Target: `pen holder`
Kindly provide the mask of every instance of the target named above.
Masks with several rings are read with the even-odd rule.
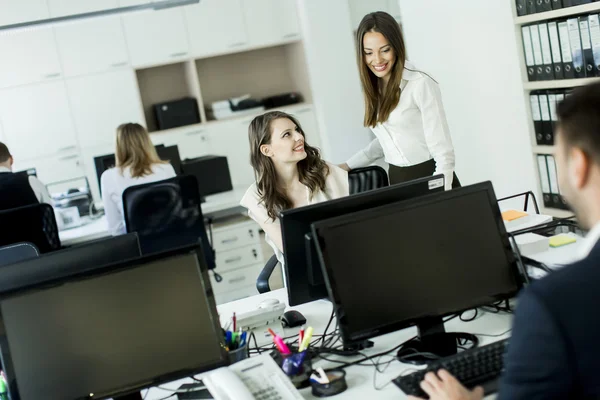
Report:
[[[310,354],[307,354],[303,361],[301,366],[296,373],[291,375],[287,373],[284,367],[285,360],[293,356],[283,356],[277,351],[271,352],[271,356],[276,362],[284,371],[294,386],[298,389],[306,388],[310,386],[310,376],[312,373],[312,364]]]
[[[336,370],[328,372],[326,375],[329,381],[328,383],[320,383],[315,381],[311,381],[310,384],[312,387],[312,392],[313,396],[318,397],[327,397],[336,395],[343,392],[347,389],[347,384],[345,378],[345,371],[341,370]]]
[[[229,350],[228,352],[228,356],[230,365],[242,360],[248,358],[248,346],[247,341],[244,345],[234,350]]]

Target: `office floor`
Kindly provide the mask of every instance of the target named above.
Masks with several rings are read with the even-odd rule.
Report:
[[[279,263],[270,278],[269,283],[272,290],[283,288],[283,279],[281,266]],[[265,261],[269,259],[274,253],[271,247],[267,243],[264,236],[264,232],[261,232],[261,241],[263,253]]]

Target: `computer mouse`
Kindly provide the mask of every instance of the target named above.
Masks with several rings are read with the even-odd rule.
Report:
[[[268,299],[264,300],[260,303],[259,302],[258,308],[266,308],[274,306],[278,304],[279,304],[279,300],[270,298],[272,299]]]
[[[284,313],[282,317],[282,321],[284,326],[290,328],[304,325],[306,322],[306,318],[299,312],[295,310],[291,310]]]

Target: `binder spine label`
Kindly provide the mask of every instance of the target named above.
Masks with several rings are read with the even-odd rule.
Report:
[[[561,49],[561,53],[563,62],[569,63],[573,61],[572,56],[572,51],[570,45],[570,40],[569,35],[568,26],[566,22],[562,22],[558,24],[559,34]]]
[[[569,33],[569,36],[574,66],[577,71],[583,71],[583,57],[579,27],[578,18],[574,18],[567,21]]]
[[[591,41],[593,51],[593,55],[594,61],[596,68],[600,69],[600,22],[598,14],[589,16],[589,25]]]
[[[522,27],[522,32],[524,49],[526,65],[529,67],[535,66],[535,60],[534,62],[532,43],[530,30],[528,26],[524,26],[526,27]]]
[[[558,121],[557,115],[556,112],[557,99],[557,95],[551,94],[549,94],[548,97],[550,116],[551,121],[555,122]]]
[[[539,31],[542,51],[543,63],[546,64],[552,64],[552,59],[549,39],[548,32],[548,28],[546,24],[541,24],[537,27],[539,27]]]
[[[553,62],[558,63],[562,62],[560,44],[556,22],[548,23],[548,27],[551,49]]]
[[[530,26],[532,41],[535,64],[539,66],[543,65],[542,51],[541,46],[538,26],[535,25]]]
[[[581,35],[582,47],[584,50],[588,50],[592,48],[591,44],[589,27],[588,23],[586,19],[583,19],[579,21],[580,31]]]
[[[532,116],[533,121],[541,121],[541,117],[539,100],[538,95],[530,95],[530,100]]]
[[[551,121],[549,108],[548,103],[548,96],[546,95],[539,95],[539,99],[541,111],[541,117],[542,121]]]

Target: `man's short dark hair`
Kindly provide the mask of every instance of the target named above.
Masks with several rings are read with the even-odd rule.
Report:
[[[4,143],[0,142],[0,163],[3,163],[7,161],[11,156],[11,155],[7,147]]]
[[[557,113],[559,120],[560,133],[567,147],[576,146],[580,148],[587,153],[590,158],[598,164],[600,164],[600,83],[594,83],[575,89],[571,94],[566,96],[562,102],[558,104]]]

